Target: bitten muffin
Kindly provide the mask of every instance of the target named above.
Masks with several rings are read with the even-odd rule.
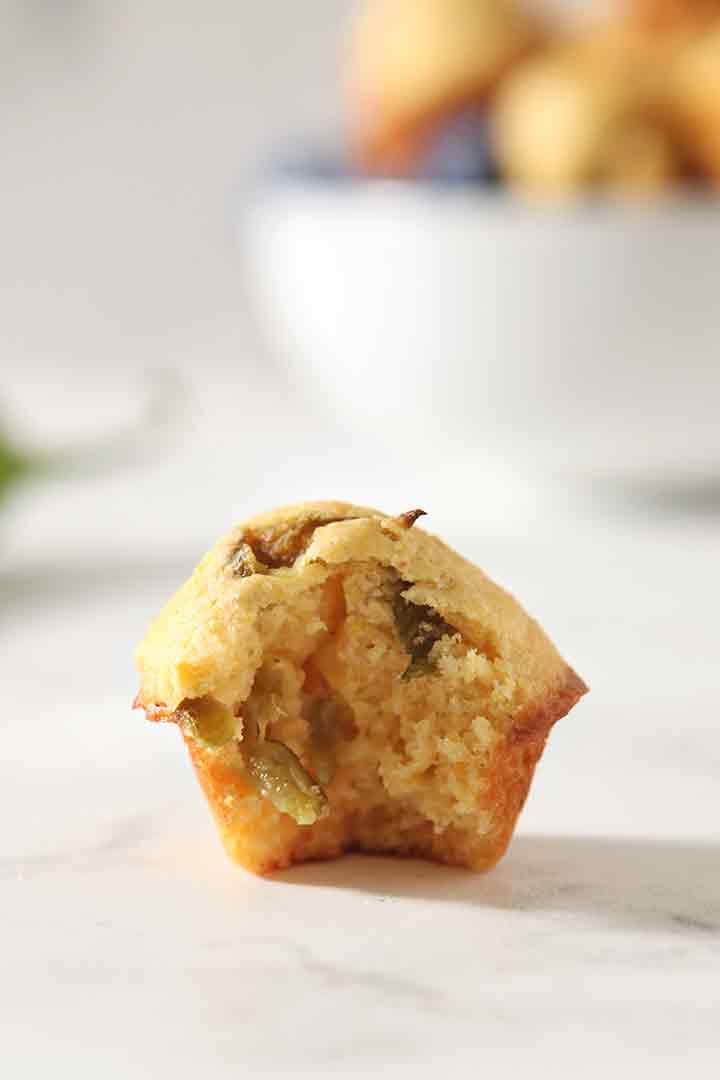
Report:
[[[304,860],[331,857],[348,850],[416,855],[479,870],[491,867],[506,850],[551,726],[587,691],[584,684],[518,603],[469,562],[415,524],[421,510],[391,517],[372,510],[334,501],[279,509],[250,519],[215,546],[151,626],[136,655],[142,683],[137,701],[151,720],[173,721],[180,728],[230,857],[259,874]]]
[[[485,100],[509,65],[532,46],[539,35],[536,23],[531,20],[519,0],[370,0],[362,9],[351,36],[349,56],[349,95],[355,128],[354,142],[359,163],[370,172],[410,174],[425,136],[437,118],[469,104]]]

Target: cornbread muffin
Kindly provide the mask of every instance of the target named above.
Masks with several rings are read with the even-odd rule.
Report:
[[[602,33],[595,31],[517,68],[506,80],[499,94],[495,116],[496,153],[503,173],[515,185],[535,195],[565,196],[595,187],[611,193],[648,195],[666,190],[682,172],[683,157],[663,111],[669,46],[650,43],[640,37],[611,30]]]
[[[505,69],[532,45],[538,36],[537,27],[517,0],[369,0],[353,28],[349,60],[349,90],[355,125],[355,143],[359,162],[370,172],[410,174],[425,134],[438,117],[487,98]]]
[[[587,690],[538,626],[515,601],[473,565],[414,524],[421,510],[394,517],[338,501],[288,507],[252,518],[220,541],[152,624],[136,655],[142,683],[137,702],[151,720],[172,721],[180,728],[230,857],[259,874],[308,859],[333,857],[348,849],[422,856],[479,870],[491,867],[506,850],[550,728]]]

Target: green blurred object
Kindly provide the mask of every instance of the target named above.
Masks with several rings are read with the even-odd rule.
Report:
[[[36,448],[27,451],[0,425],[0,507],[10,495],[25,483],[36,480],[95,476],[142,463],[162,449],[166,449],[172,437],[179,431],[186,409],[187,397],[182,379],[175,371],[146,372],[143,404],[136,418],[124,427],[106,432],[98,437],[52,449]]]
[[[35,473],[43,471],[43,465],[40,461],[36,461],[30,454],[24,452],[12,443],[6,433],[0,430],[0,504],[4,501],[10,491],[20,483]]]

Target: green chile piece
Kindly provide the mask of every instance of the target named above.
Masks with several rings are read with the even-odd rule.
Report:
[[[179,711],[183,729],[205,748],[217,751],[236,738],[236,720],[231,711],[219,703],[207,698],[202,698],[185,702]]]
[[[256,740],[244,750],[246,769],[262,795],[270,800],[277,810],[290,816],[300,825],[312,825],[320,818],[327,804],[325,794],[304,768],[294,753],[282,743],[270,740]]]
[[[299,556],[304,553],[312,541],[315,530],[323,526],[347,520],[343,517],[318,517],[291,523],[278,523],[258,533],[251,529],[246,529],[240,541],[229,554],[227,565],[234,576],[247,577],[257,574],[267,574],[274,570],[292,567]]]
[[[435,643],[444,637],[455,633],[454,629],[430,606],[411,603],[401,593],[411,587],[409,583],[401,581],[392,601],[392,607],[395,624],[403,645],[410,657],[410,662],[400,678],[406,680],[431,673],[433,668],[429,655]]]
[[[314,701],[310,709],[309,722],[312,743],[311,757],[314,771],[321,784],[328,784],[332,779],[335,769],[335,749],[338,741],[342,736],[342,731],[337,729],[339,722],[337,705],[331,700],[324,698]]]
[[[0,501],[20,481],[33,471],[33,463],[29,456],[24,454],[13,446],[0,430]]]

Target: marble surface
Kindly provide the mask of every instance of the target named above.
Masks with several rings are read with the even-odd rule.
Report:
[[[192,421],[168,460],[106,479],[27,493],[4,518],[0,584],[1,723],[0,788],[0,1040],[13,1078],[71,1074],[75,1078],[223,1077],[238,1072],[270,1077],[402,1075],[591,1076],[716,1076],[720,1044],[720,877],[717,631],[719,519],[711,515],[591,512],[511,508],[486,488],[482,511],[449,511],[463,501],[449,470],[442,479],[396,470],[341,429],[310,424],[256,381],[256,406],[242,433],[229,423],[238,396],[215,393],[213,439],[198,421],[209,404],[195,387]],[[592,694],[554,731],[510,853],[494,873],[479,877],[419,863],[355,857],[258,880],[226,862],[175,729],[149,726],[128,708],[136,687],[130,653],[147,620],[187,572],[213,534],[250,509],[303,493],[344,493],[390,506],[428,503],[431,524],[520,595],[592,686]],[[263,447],[262,469],[236,471],[257,442],[271,403],[276,423],[285,414],[284,438]],[[20,403],[28,373],[12,385]],[[328,431],[338,452],[326,454]]]

